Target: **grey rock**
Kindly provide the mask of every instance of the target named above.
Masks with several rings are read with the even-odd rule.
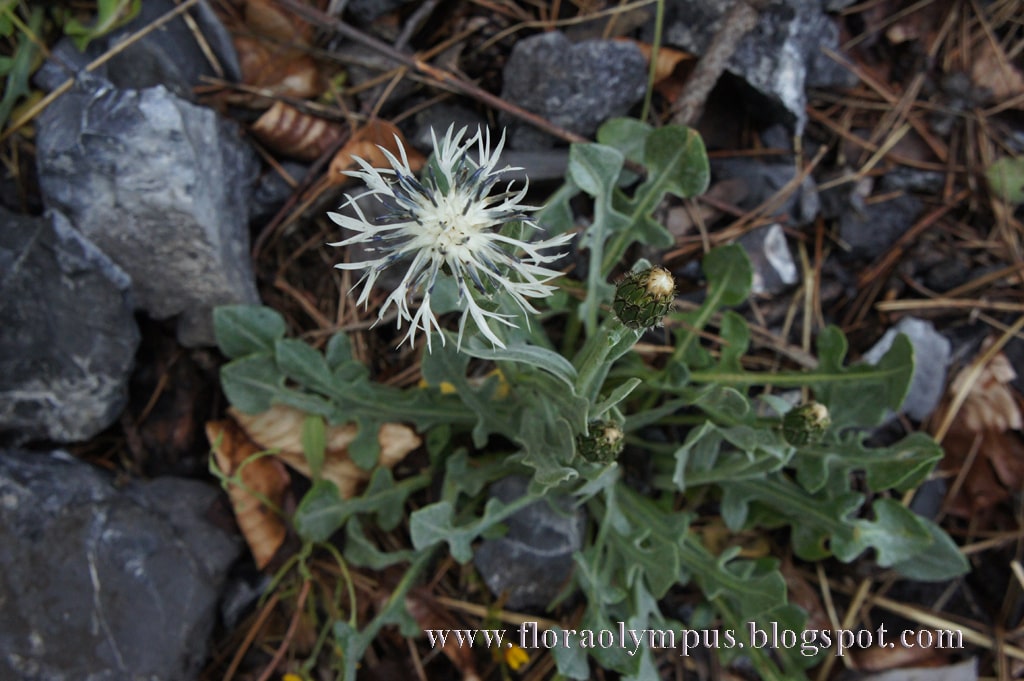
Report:
[[[196,678],[206,656],[208,640],[216,617],[219,592],[228,569],[242,548],[236,538],[205,521],[204,512],[220,493],[216,488],[196,481],[162,478],[149,482],[131,482],[119,489],[108,475],[61,452],[46,454],[0,449],[0,582],[4,617],[0,619],[0,678],[28,681],[190,681]]]
[[[750,210],[755,208],[773,197],[796,177],[797,171],[794,163],[765,162],[754,159],[736,158],[714,160],[711,165],[713,177],[717,180],[735,180],[740,186],[736,188],[740,196],[737,200],[739,207]],[[780,217],[786,216],[791,224],[798,226],[810,223],[817,217],[820,211],[820,203],[816,183],[809,175],[803,181],[798,189],[790,194],[786,200],[774,211],[773,216]]]
[[[116,421],[127,399],[127,386],[140,334],[133,317],[128,276],[84,236],[72,228],[64,216],[55,212],[44,218],[17,215],[0,208],[0,437],[16,443],[40,438],[68,443],[88,439]]]
[[[478,548],[474,557],[475,566],[494,595],[508,594],[507,606],[511,608],[543,608],[560,592],[571,574],[573,566],[572,554],[581,548],[586,517],[581,509],[573,510],[571,498],[559,497],[547,501],[538,501],[513,514],[506,522],[509,532],[502,538],[485,540]],[[492,484],[489,495],[509,504],[526,493],[529,481],[522,476],[511,476]]]
[[[763,4],[756,27],[742,39],[727,66],[728,71],[741,78],[776,108],[778,118],[793,126],[797,135],[801,135],[806,122],[806,87],[852,86],[851,73],[826,55],[821,48],[839,51],[839,30],[835,23],[824,13],[819,0],[776,0]],[[666,43],[697,54],[703,55],[733,0],[681,0],[669,4],[666,11],[664,39]],[[770,113],[769,108],[761,107],[763,113]]]
[[[743,236],[739,241],[749,256],[754,271],[752,291],[757,294],[776,294],[797,282],[799,278],[798,271],[781,225],[776,223],[752,231]]]
[[[203,52],[192,30],[180,15],[134,42],[90,73],[91,77],[101,79],[120,89],[141,89],[163,85],[182,98],[193,99],[193,88],[203,83],[203,77],[218,77],[217,73]],[[54,48],[51,57],[35,75],[35,81],[42,89],[53,90],[69,78],[79,76],[87,64],[178,6],[171,0],[146,0],[134,19],[111,33],[91,41],[83,53],[69,39],[64,37]],[[199,2],[189,13],[223,71],[220,77],[235,81],[241,80],[238,60],[230,35],[206,2]]]
[[[178,315],[178,338],[186,347],[213,343],[211,308],[224,303],[254,303],[258,300],[249,257],[248,220],[253,186],[259,162],[234,125],[211,110],[191,104],[160,86],[140,91],[99,88],[75,88],[58,99],[39,116],[37,165],[44,204],[66,213],[74,225],[131,275],[136,304],[158,320]]]
[[[867,204],[854,201],[854,205],[839,214],[839,229],[842,240],[850,246],[850,254],[854,257],[872,259],[881,255],[901,236],[909,229],[922,211],[922,203],[910,194],[902,194],[890,200]]]
[[[568,130],[586,137],[592,136],[603,121],[611,117],[623,115],[644,96],[647,78],[647,63],[636,44],[596,40],[572,44],[561,32],[553,31],[529,37],[517,42],[504,69],[502,97]],[[520,149],[540,146],[541,140],[532,127],[509,119],[511,148]]]
[[[346,9],[359,24],[364,25],[372,23],[374,20],[384,15],[395,11],[405,5],[410,4],[413,0],[349,0],[346,4]]]
[[[904,317],[893,327],[886,331],[882,338],[862,357],[868,364],[876,364],[889,349],[898,334],[904,333],[913,345],[915,363],[909,391],[901,410],[912,419],[920,421],[928,417],[938,405],[945,388],[947,371],[950,363],[952,347],[949,340],[936,331],[932,323],[912,317]]]

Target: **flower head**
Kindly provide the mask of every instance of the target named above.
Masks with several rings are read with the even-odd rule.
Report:
[[[422,182],[414,176],[403,146],[398,143],[399,158],[381,148],[392,168],[378,170],[356,156],[360,169],[346,174],[364,181],[369,189],[356,197],[347,195],[342,208],[351,207],[356,217],[329,212],[331,220],[356,234],[330,245],[368,244],[365,250],[379,258],[335,265],[341,269],[364,270],[357,304],[365,305],[381,272],[392,266],[407,268],[401,282],[385,300],[378,313],[378,322],[393,305],[397,312],[399,329],[407,321],[410,326],[402,342],[414,343],[417,330],[425,332],[429,350],[431,330],[441,328],[431,306],[431,294],[439,275],[454,277],[458,287],[461,315],[458,338],[460,347],[467,319],[472,318],[480,332],[495,346],[505,347],[489,324],[496,323],[515,327],[512,316],[482,307],[476,296],[508,295],[524,313],[537,313],[529,299],[547,297],[556,288],[546,283],[561,273],[544,266],[562,255],[541,252],[567,244],[571,234],[536,242],[524,241],[499,233],[505,223],[519,222],[532,229],[540,229],[528,214],[538,208],[523,204],[528,184],[515,191],[511,180],[502,192],[490,193],[503,173],[520,168],[497,167],[505,135],[492,150],[489,130],[480,131],[465,141],[466,129],[455,132],[451,126],[440,143],[431,131],[435,155]],[[388,212],[375,221],[368,220],[357,202],[371,195],[384,204]],[[419,293],[422,297],[417,309],[410,309],[410,298]]]

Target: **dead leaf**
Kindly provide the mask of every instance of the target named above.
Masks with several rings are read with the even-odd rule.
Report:
[[[677,68],[681,65],[686,65],[696,61],[695,56],[687,52],[662,45],[658,51],[655,66],[654,87],[668,102],[675,102],[681,94],[685,83],[685,76],[677,72]],[[633,40],[622,39],[634,43],[639,48],[649,65],[651,61],[652,48],[649,44]]]
[[[244,15],[245,24],[255,33],[261,36],[269,38],[283,44],[293,44],[310,45],[314,34],[314,27],[308,22],[301,20],[298,16],[279,7],[274,0],[247,0],[245,4]]]
[[[268,91],[272,95],[286,96],[298,99],[307,99],[316,97],[323,91],[324,85],[315,61],[309,56],[291,49],[269,45],[266,41],[246,36],[236,36],[233,41],[238,55],[242,79],[245,84]]]
[[[1019,69],[1013,65],[1002,49],[991,41],[986,39],[981,41],[976,47],[972,56],[971,71],[972,82],[977,86],[988,89],[992,94],[992,102],[1002,102],[1024,93],[1024,77]],[[1016,108],[1022,108],[1019,104]]]
[[[278,101],[252,125],[251,130],[255,137],[268,146],[278,152],[298,159],[310,161],[317,159],[341,140],[345,129],[343,125],[310,115]]]
[[[945,455],[940,469],[957,476],[965,465],[971,466],[962,476],[962,486],[950,489],[951,498],[947,502],[949,512],[960,517],[970,517],[987,512],[1024,486],[1024,446],[1019,433],[1022,428],[1020,397],[1011,385],[1016,376],[1009,359],[1000,352],[984,368],[974,383],[969,388],[970,370],[964,368],[950,384],[948,403],[956,395],[967,389],[967,394],[943,441]],[[967,460],[971,452],[976,452],[972,462]],[[981,352],[991,344],[986,340]]]
[[[308,477],[311,473],[302,447],[301,436],[306,413],[281,405],[274,405],[268,411],[254,415],[246,414],[234,409],[228,411],[249,437],[262,448],[279,450],[277,456],[295,470]],[[358,433],[357,428],[354,424],[327,427],[325,460],[321,473],[322,477],[335,483],[342,498],[350,498],[355,495],[360,484],[370,478],[370,472],[359,468],[349,457],[347,449]],[[380,446],[379,465],[391,469],[422,443],[421,438],[409,427],[401,424],[387,423],[381,426],[378,436]]]
[[[281,462],[272,457],[266,456],[253,460],[252,457],[261,451],[232,420],[207,422],[206,433],[212,447],[218,468],[227,476],[238,475],[241,484],[230,484],[227,491],[233,507],[237,523],[248,545],[258,568],[262,569],[267,565],[284,542],[287,531],[281,516],[262,502],[261,497],[280,508],[290,483],[289,477]]]
[[[450,631],[460,627],[460,623],[434,598],[422,588],[410,592],[405,601],[407,611],[417,623],[421,630],[446,629]],[[454,635],[448,637],[440,649],[462,675],[463,681],[479,681],[480,677],[477,668],[472,645],[460,645],[458,640]]]
[[[375,168],[389,168],[390,164],[381,149],[382,147],[400,159],[399,146],[405,149],[410,168],[414,173],[419,171],[426,161],[425,157],[407,143],[399,129],[388,121],[372,120],[354,133],[344,147],[339,151],[330,164],[329,179],[336,184],[342,184],[350,180],[343,172],[358,168],[352,157],[359,157]]]

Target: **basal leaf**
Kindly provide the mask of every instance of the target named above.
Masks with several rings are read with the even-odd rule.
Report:
[[[833,552],[840,561],[849,562],[869,547],[874,548],[877,554],[876,561],[881,567],[889,567],[896,563],[908,560],[927,549],[932,542],[931,534],[920,517],[897,501],[883,498],[875,500],[871,507],[875,516],[874,520],[861,519],[854,522],[854,530],[849,539],[843,534],[833,537],[831,543]]]
[[[422,550],[440,542],[448,543],[452,557],[461,564],[467,564],[472,558],[472,542],[487,530],[501,522],[522,504],[505,506],[499,499],[490,498],[485,506],[483,516],[463,525],[456,526],[454,522],[454,507],[449,501],[443,501],[432,504],[415,511],[410,518],[409,529],[413,547],[418,550]]]
[[[753,271],[749,258],[743,248],[737,244],[730,244],[712,249],[703,259],[702,268],[707,279],[707,299],[714,302],[710,306],[716,309],[722,306],[736,306],[745,302],[750,293],[753,280]]]
[[[821,489],[832,474],[846,476],[855,471],[866,472],[868,487],[875,491],[894,489],[902,492],[911,489],[923,481],[943,455],[942,449],[928,436],[922,433],[912,433],[896,444],[880,448],[868,448],[863,445],[863,436],[857,432],[846,436],[839,441],[804,446],[797,449],[794,461],[798,482],[811,493]]]
[[[319,416],[309,416],[304,420],[301,438],[303,451],[310,469],[310,477],[315,480],[320,478],[326,451],[326,428],[323,418]]]
[[[946,532],[933,522],[919,516],[917,520],[925,526],[931,537],[931,543],[923,550],[904,560],[899,560],[890,565],[894,570],[916,581],[944,582],[967,573],[970,569],[970,564],[964,555]]]
[[[575,385],[576,375],[576,370],[569,361],[559,354],[545,348],[533,345],[517,344],[511,344],[504,348],[496,348],[489,346],[485,346],[479,338],[475,337],[464,345],[462,351],[471,356],[483,359],[509,361],[541,369],[561,380],[571,388]]]
[[[275,344],[275,357],[278,367],[285,376],[302,385],[326,394],[330,394],[342,388],[332,380],[332,374],[323,354],[302,341],[295,339],[279,339]]]
[[[257,353],[273,353],[276,341],[284,337],[286,330],[285,321],[280,314],[268,307],[249,305],[228,305],[215,308],[213,315],[215,337],[222,352],[228,357],[234,359]]]
[[[613,148],[595,144],[576,144],[570,148],[569,174],[575,185],[594,198],[594,221],[581,238],[579,248],[589,250],[591,265],[588,269],[586,297],[580,307],[580,314],[589,335],[596,332],[599,305],[610,299],[613,288],[606,280],[607,268],[601,266],[605,258],[605,245],[613,234],[621,233],[631,226],[631,220],[616,209],[613,203],[613,194],[624,160],[622,153]]]
[[[255,414],[268,410],[283,388],[284,378],[271,357],[266,355],[250,355],[224,365],[220,372],[222,389],[233,406],[246,413]]]
[[[411,562],[415,555],[413,550],[402,550],[391,552],[383,552],[366,536],[358,519],[354,517],[348,520],[346,524],[346,539],[344,549],[344,555],[345,559],[355,565],[376,570],[381,570],[392,565],[405,562]]]
[[[347,502],[342,499],[336,485],[332,481],[322,479],[315,482],[303,498],[296,510],[294,518],[294,525],[297,532],[303,540],[317,543],[327,541],[344,523],[352,512]]]

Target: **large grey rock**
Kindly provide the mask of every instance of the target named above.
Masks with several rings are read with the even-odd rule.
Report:
[[[91,72],[92,76],[106,81],[119,89],[142,89],[162,84],[179,96],[188,99],[193,99],[193,88],[202,84],[204,77],[221,77],[236,81],[241,79],[238,60],[230,35],[205,1],[201,1],[189,11],[194,25],[212,52],[224,74],[218,74],[201,48],[196,35],[180,14],[160,27],[131,42],[128,46]],[[34,76],[35,82],[44,90],[52,90],[68,79],[78,74],[92,61],[175,8],[178,4],[170,0],[146,0],[133,20],[112,32],[91,41],[83,52],[68,38],[61,39],[54,48],[51,57]]]
[[[0,207],[0,436],[14,443],[43,438],[66,443],[88,439],[116,421],[125,403],[129,378],[139,338],[129,294],[130,278],[57,212],[41,218],[12,214]]]
[[[219,493],[217,489],[196,481],[162,478],[146,483],[133,482],[119,489],[108,475],[63,453],[42,454],[0,449],[0,585],[0,678],[24,681],[194,681],[204,661],[216,611],[219,592],[228,568],[240,551],[238,540],[204,520],[204,512]]]
[[[37,165],[44,204],[66,213],[74,225],[131,275],[136,303],[157,320],[179,315],[178,339],[187,346],[213,344],[212,307],[230,303],[254,303],[258,301],[249,256],[248,219],[250,201],[258,166],[254,152],[243,141],[236,126],[209,109],[189,103],[160,86],[143,90],[115,90],[92,81],[92,86],[75,88],[58,99],[39,116]]]
[[[773,0],[760,7],[757,26],[740,41],[726,69],[742,79],[769,102],[782,115],[777,117],[793,125],[797,135],[801,135],[806,122],[806,88],[852,85],[850,72],[827,56],[821,48],[839,51],[839,31],[837,25],[823,12],[820,0]],[[700,55],[704,53],[733,0],[679,0],[667,4],[664,37],[666,43]],[[761,107],[761,113],[770,113],[768,109]],[[753,110],[757,105],[747,105]]]
[[[572,44],[561,32],[553,31],[529,37],[517,42],[504,69],[502,97],[568,130],[587,137],[592,136],[603,121],[611,117],[623,115],[644,96],[647,80],[646,60],[636,45],[624,42],[595,40]],[[511,147],[526,148],[541,141],[533,128],[509,119]]]
[[[937,406],[945,389],[946,377],[951,358],[951,344],[949,340],[937,332],[931,322],[911,317],[904,317],[894,327],[890,328],[870,350],[864,354],[863,359],[870,364],[876,364],[888,350],[899,333],[905,333],[913,346],[915,363],[909,391],[901,410],[911,418],[920,421],[928,417]]]
[[[511,608],[540,608],[545,606],[562,590],[573,569],[573,553],[581,549],[585,522],[584,511],[572,509],[572,501],[568,496],[550,500],[557,510],[553,510],[545,500],[534,503],[513,514],[506,522],[509,532],[502,538],[484,540],[474,555],[474,564],[494,596],[508,594],[506,605]],[[519,498],[526,493],[529,481],[521,476],[511,476],[492,484],[489,495],[507,504]]]

